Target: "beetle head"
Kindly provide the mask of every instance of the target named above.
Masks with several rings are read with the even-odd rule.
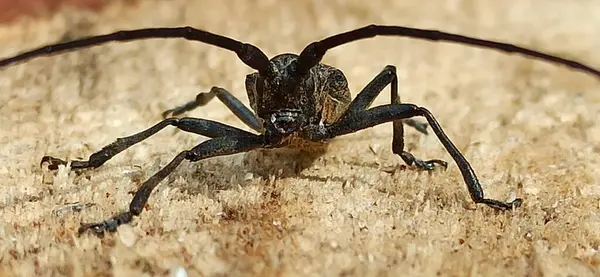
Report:
[[[294,54],[282,54],[270,59],[270,69],[268,74],[253,73],[247,76],[246,87],[250,103],[257,115],[264,120],[264,128],[270,132],[285,135],[289,135],[301,129],[308,124],[318,124],[328,117],[332,106],[337,104],[328,103],[339,92],[349,98],[349,92],[346,79],[340,70],[320,64],[314,67],[306,74],[302,75],[298,74],[298,56]]]
[[[299,77],[296,73],[297,65],[297,55],[289,54],[283,54],[273,58],[270,62],[271,68],[269,74],[261,74],[255,73],[248,76],[246,84],[250,102],[257,115],[264,120],[265,128],[282,135],[288,135],[298,130],[310,122],[313,118],[318,116],[316,108],[319,100],[315,94],[315,80],[308,75]]]

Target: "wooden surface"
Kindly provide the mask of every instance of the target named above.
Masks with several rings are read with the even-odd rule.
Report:
[[[215,85],[225,87],[246,102],[243,79],[250,70],[228,51],[184,40],[157,40],[104,46],[54,57],[38,59],[0,71],[0,218],[0,276],[169,276],[181,268],[191,276],[598,276],[600,272],[600,168],[599,149],[600,79],[565,68],[488,50],[396,38],[374,38],[330,51],[324,61],[345,71],[354,95],[388,63],[398,66],[401,100],[427,107],[437,116],[446,132],[474,166],[488,197],[505,200],[518,196],[525,198],[523,206],[514,212],[499,213],[483,206],[473,206],[456,165],[451,161],[448,171],[429,174],[400,169],[402,161],[390,152],[391,126],[387,124],[337,139],[324,157],[295,177],[278,177],[275,161],[245,163],[243,154],[184,164],[154,192],[145,211],[134,223],[103,239],[75,234],[80,222],[98,221],[126,208],[136,188],[182,150],[188,149],[205,139],[169,128],[119,155],[101,167],[78,174],[64,167],[53,173],[39,166],[42,155],[83,159],[119,137],[130,135],[158,122],[164,110],[184,102]],[[270,56],[284,52],[299,52],[308,42],[371,23],[403,25],[444,30],[478,37],[507,41],[569,57],[600,68],[600,5],[593,1],[546,1],[540,0],[488,1],[285,1],[145,1],[131,7],[115,2],[98,13],[67,10],[45,19],[27,19],[0,27],[0,57],[62,39],[132,28],[189,25],[256,44]],[[407,131],[408,148],[418,157],[451,160],[435,136]],[[188,114],[243,126],[223,105],[215,101]],[[75,202],[96,204],[79,212],[53,212]],[[387,88],[374,104],[384,104],[389,98]],[[381,168],[398,167],[392,175]],[[271,178],[258,177],[266,171]]]

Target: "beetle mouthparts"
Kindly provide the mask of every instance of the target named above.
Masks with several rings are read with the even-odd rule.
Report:
[[[285,135],[290,134],[298,130],[305,122],[303,114],[298,110],[281,110],[272,113],[270,117],[270,122],[272,126],[276,129],[279,134]]]

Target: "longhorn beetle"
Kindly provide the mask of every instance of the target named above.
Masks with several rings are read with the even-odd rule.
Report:
[[[82,223],[78,231],[80,235],[88,229],[99,235],[107,231],[114,232],[119,225],[130,223],[134,216],[139,216],[153,189],[184,160],[193,162],[213,157],[240,153],[259,149],[282,148],[296,148],[300,145],[323,145],[333,138],[389,122],[393,124],[392,152],[401,157],[405,163],[423,170],[430,170],[438,166],[447,167],[447,162],[440,160],[421,160],[404,150],[403,124],[411,125],[424,133],[428,124],[458,166],[471,197],[475,203],[482,203],[499,210],[511,210],[521,205],[522,199],[518,198],[509,203],[486,198],[474,171],[467,160],[446,135],[432,113],[426,108],[400,101],[396,71],[394,66],[388,65],[352,99],[345,76],[338,68],[319,63],[329,49],[354,41],[379,36],[396,36],[458,43],[519,54],[563,65],[592,74],[600,78],[600,71],[577,62],[510,44],[480,39],[433,30],[394,26],[369,25],[310,43],[300,54],[281,54],[270,59],[256,46],[226,37],[190,27],[152,28],[122,31],[44,46],[0,61],[0,67],[24,61],[36,57],[55,54],[114,41],[127,41],[156,38],[181,38],[205,43],[233,51],[242,62],[257,71],[246,76],[246,88],[252,111],[225,89],[214,87],[207,93],[200,93],[195,100],[165,112],[166,119],[139,133],[118,139],[90,156],[87,161],[73,160],[70,167],[74,169],[97,168],[122,151],[151,136],[167,126],[174,126],[184,131],[198,134],[210,138],[194,147],[178,154],[163,168],[151,177],[136,191],[128,210],[103,221],[95,223]],[[166,117],[170,114],[177,115],[205,104],[215,96],[222,102],[241,120],[258,134],[210,120],[186,117],[180,118]],[[387,85],[391,85],[391,104],[369,108],[375,99]],[[66,160],[45,156],[41,161],[49,163],[49,168],[54,169],[67,164]],[[427,124],[419,124],[409,119],[420,115],[427,120]]]

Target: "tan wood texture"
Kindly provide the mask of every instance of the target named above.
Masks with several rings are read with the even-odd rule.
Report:
[[[102,167],[77,174],[64,167],[53,173],[39,166],[41,157],[84,158],[116,139],[143,130],[161,120],[161,112],[186,101],[215,85],[225,87],[246,102],[243,77],[251,71],[230,52],[185,40],[157,40],[108,45],[32,61],[0,71],[0,267],[1,276],[168,276],[181,267],[191,276],[598,276],[600,272],[600,130],[600,79],[542,62],[464,46],[394,38],[375,38],[330,50],[324,61],[345,71],[354,95],[387,64],[397,65],[402,100],[429,108],[477,171],[487,196],[503,200],[521,196],[525,204],[515,212],[499,213],[484,206],[473,206],[456,165],[451,162],[447,171],[428,174],[402,168],[402,160],[391,153],[391,123],[337,139],[326,154],[297,176],[278,177],[288,162],[239,155],[183,164],[154,192],[144,213],[132,224],[101,240],[91,235],[75,236],[79,223],[101,220],[128,207],[132,191],[179,152],[205,139],[169,128],[115,157]],[[223,1],[145,0],[132,7],[116,2],[98,14],[66,9],[47,19],[25,19],[0,27],[0,57],[59,40],[132,28],[190,25],[258,45],[269,56],[284,52],[298,52],[311,41],[372,23],[438,29],[478,37],[517,43],[600,67],[600,5],[595,1],[512,0],[508,1],[357,1],[305,1],[231,0]],[[407,130],[408,148],[418,157],[451,160],[435,137]],[[187,115],[222,121],[240,127],[244,127],[218,100]],[[95,203],[77,213],[66,208],[69,203]],[[374,104],[388,103],[390,94],[387,88]]]

